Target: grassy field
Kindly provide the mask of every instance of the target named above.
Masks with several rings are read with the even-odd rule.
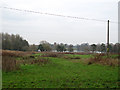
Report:
[[[16,58],[17,62],[18,61],[24,60],[25,63],[20,63],[19,69],[17,70],[7,71],[3,71],[2,76],[3,74],[3,79],[2,83],[3,88],[118,88],[118,67],[113,65],[113,66],[108,65],[104,65],[95,63],[93,63],[89,65],[88,63],[84,62],[84,60],[95,57],[91,53],[91,55],[65,54],[49,54],[39,53],[37,54],[32,54],[31,56],[17,57]],[[44,59],[38,63],[39,62],[33,63],[33,61],[40,59]],[[44,61],[45,59],[47,63],[43,63]],[[114,56],[116,55],[113,56],[114,58],[118,55]],[[29,63],[27,62],[31,62],[31,64]]]

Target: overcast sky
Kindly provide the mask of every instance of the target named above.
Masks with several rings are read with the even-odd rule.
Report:
[[[1,20],[2,18],[2,32],[6,32],[12,34],[19,34],[31,44],[39,44],[40,41],[45,40],[49,42],[49,43],[53,43],[55,42],[60,43],[75,44],[73,45],[84,43],[91,43],[89,44],[96,43],[106,43],[107,27],[107,23],[105,22],[101,22],[95,21],[85,20],[66,18],[54,16],[37,14],[17,11],[5,9],[0,9],[0,10],[2,14]],[[56,14],[66,15],[93,19],[98,19],[114,21],[118,22],[118,1],[120,0],[0,0],[1,4],[1,6],[3,6],[21,9],[31,10]],[[118,42],[118,25],[113,23],[110,23],[110,43],[114,43]]]

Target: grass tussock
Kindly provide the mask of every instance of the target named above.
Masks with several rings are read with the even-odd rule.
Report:
[[[111,56],[107,56],[104,54],[98,54],[94,55],[94,57],[87,59],[85,61],[88,65],[95,64],[93,63],[98,64],[106,65],[113,66],[118,66],[119,62],[118,58],[114,59],[116,58],[111,58]]]
[[[2,70],[5,71],[9,71],[18,70],[19,68],[19,63],[18,65],[15,59],[15,58],[7,56],[3,56],[5,57],[2,57]]]

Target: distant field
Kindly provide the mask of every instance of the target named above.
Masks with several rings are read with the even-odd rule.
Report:
[[[113,60],[114,58],[114,62],[111,62],[106,64],[97,62],[97,64],[95,61],[91,63],[90,63],[89,59],[90,59],[94,60],[95,58],[94,57],[101,59],[101,57],[106,57],[105,55],[97,56],[96,56],[92,54],[83,55],[67,54],[46,53],[45,53],[36,53],[25,56],[21,56],[13,58],[16,59],[17,63],[19,63],[19,69],[10,71],[3,71],[2,76],[3,74],[3,79],[2,84],[3,82],[3,88],[118,88],[118,68],[115,61],[116,61],[118,55],[111,55],[112,57],[113,58],[109,57],[110,60]],[[102,58],[105,62],[106,58],[105,60]]]

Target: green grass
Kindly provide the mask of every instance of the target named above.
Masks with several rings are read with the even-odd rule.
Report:
[[[16,71],[8,72],[4,72],[2,73],[3,77],[3,88],[117,88],[118,86],[118,69],[117,67],[113,67],[100,65],[95,64],[89,65],[84,64],[80,62],[74,63],[69,60],[61,58],[54,58],[50,57],[50,62],[47,64],[41,66],[39,65],[33,64],[35,65],[21,65],[21,69]],[[90,55],[68,55],[71,56],[79,56],[83,58],[88,58],[92,56]]]
[[[119,55],[115,54],[116,55],[109,55],[109,57],[115,59],[116,57],[117,59]],[[103,56],[106,57],[108,56]]]
[[[82,55],[70,54],[66,54],[66,56],[72,57],[76,57],[85,58],[89,58],[94,56],[92,55]]]
[[[44,55],[41,53],[36,53],[38,54],[34,54],[32,55],[37,57],[38,56]]]

